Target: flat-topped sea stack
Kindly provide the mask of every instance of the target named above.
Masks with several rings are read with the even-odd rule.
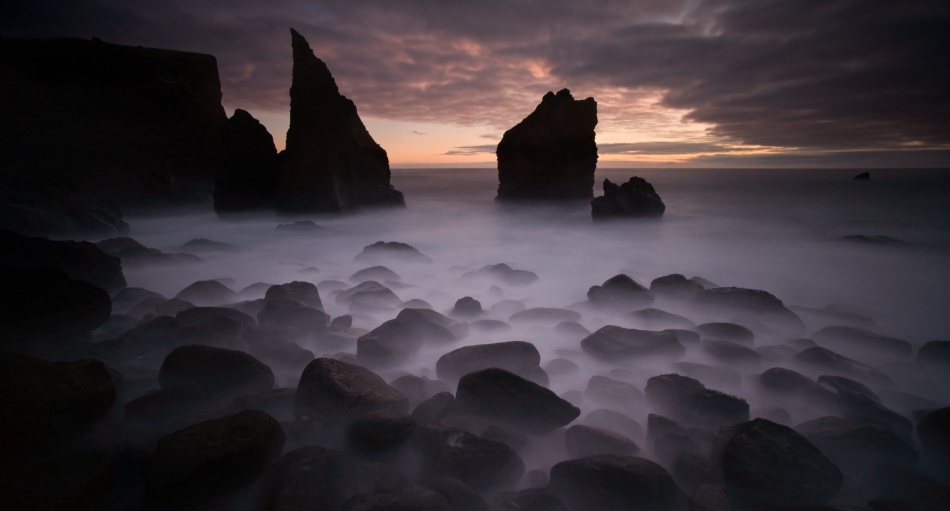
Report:
[[[0,173],[34,175],[53,173],[128,207],[138,208],[191,201],[197,198],[178,185],[196,181],[212,182],[221,166],[224,153],[221,132],[227,118],[221,103],[222,94],[215,56],[196,53],[110,44],[96,40],[64,39],[0,39],[0,59],[5,65],[0,77],[0,141]]]
[[[575,100],[568,89],[563,89],[556,94],[548,92],[533,113],[505,133],[496,150],[499,175],[499,186],[496,200],[589,200],[593,198],[594,173],[596,168],[597,152],[594,129],[597,123],[597,107],[594,99]]]
[[[279,155],[280,167],[276,195],[277,210],[289,212],[343,212],[368,207],[401,207],[405,205],[403,195],[390,185],[390,170],[386,151],[376,143],[359,118],[355,104],[340,93],[336,83],[325,63],[316,56],[303,36],[291,29],[293,56],[293,79],[290,91],[291,101],[290,126],[287,134],[286,149]]]

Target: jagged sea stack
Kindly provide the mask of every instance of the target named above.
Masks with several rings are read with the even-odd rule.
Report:
[[[535,110],[521,122],[506,132],[497,148],[499,179],[497,200],[590,200],[593,196],[594,173],[596,168],[597,152],[594,129],[597,123],[596,103],[594,99],[575,100],[568,89],[564,89],[555,94],[549,91]]]
[[[277,151],[272,137],[265,127],[245,110],[237,109],[225,125],[223,132],[225,148],[225,163],[223,172],[216,181],[214,192],[214,208],[218,214],[222,214],[267,209],[273,209],[278,176]]]
[[[364,207],[404,206],[403,194],[391,186],[388,158],[385,150],[374,141],[359,118],[355,104],[339,92],[337,85],[325,63],[315,56],[307,41],[295,30],[291,29],[293,56],[293,77],[290,91],[291,101],[290,125],[287,135],[285,151],[279,157],[280,167],[276,198],[276,209],[289,212],[337,212],[355,210]]]

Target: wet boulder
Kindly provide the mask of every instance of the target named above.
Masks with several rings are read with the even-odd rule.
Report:
[[[347,448],[347,452],[362,456],[373,457],[379,457],[395,450],[408,441],[415,431],[416,425],[415,421],[409,414],[402,412],[378,411],[356,418],[347,426],[345,434],[345,444]]]
[[[917,466],[918,455],[912,446],[892,431],[869,422],[832,416],[827,416],[805,422],[796,426],[795,430],[804,436],[843,471],[856,478],[860,478],[867,470],[885,463],[896,463],[910,467]]]
[[[279,423],[268,415],[259,411],[247,411],[223,418],[199,423],[173,433],[159,440],[153,457],[146,468],[145,478],[147,502],[157,507],[178,507],[209,501],[216,497],[243,487],[258,479],[279,456],[284,444],[284,435]]]
[[[186,253],[166,253],[160,250],[144,246],[140,242],[128,237],[118,237],[97,242],[96,246],[105,252],[118,258],[127,266],[140,265],[189,264],[204,262],[200,257]]]
[[[476,282],[480,281],[513,286],[527,286],[539,280],[538,275],[531,271],[515,269],[507,264],[501,263],[484,266],[477,270],[464,273],[459,277],[459,281],[464,282]]]
[[[610,454],[626,456],[636,456],[641,451],[634,441],[620,434],[601,428],[584,425],[573,425],[566,430],[565,441],[568,454],[573,458],[578,458],[603,454]]]
[[[398,281],[402,278],[397,273],[386,267],[380,265],[376,266],[365,268],[356,272],[348,278],[349,281],[358,283],[368,281]]]
[[[702,338],[709,339],[725,340],[748,346],[753,346],[755,337],[753,332],[747,328],[739,324],[724,322],[715,322],[698,325],[693,329],[701,334]]]
[[[90,242],[58,241],[41,238],[24,236],[0,229],[0,245],[3,249],[0,253],[0,266],[39,268],[51,268],[61,271],[71,278],[82,281],[114,293],[126,287],[126,282],[122,272],[120,261],[117,257],[107,254]]]
[[[744,399],[706,388],[699,380],[675,374],[668,374],[649,378],[644,392],[647,401],[656,411],[688,426],[717,429],[749,420],[749,405]]]
[[[364,304],[379,307],[396,307],[402,302],[393,291],[385,286],[375,281],[369,281],[365,281],[351,288],[344,290],[337,294],[335,299],[337,303],[344,304],[348,304],[352,307],[355,304]]]
[[[92,359],[66,363],[54,363],[23,355],[8,353],[0,353],[0,398],[4,418],[0,422],[0,461],[70,439],[82,432],[108,412],[116,398],[116,388],[110,375],[102,362]]]
[[[222,283],[216,280],[207,280],[203,281],[197,281],[185,288],[176,295],[175,298],[188,301],[197,305],[220,305],[234,302],[238,300],[237,294],[232,290]]]
[[[464,317],[476,317],[483,313],[482,305],[479,301],[469,296],[466,296],[456,301],[452,310],[453,315]]]
[[[390,385],[406,396],[409,400],[410,407],[415,406],[438,393],[446,391],[450,388],[448,384],[438,379],[434,380],[424,377],[417,376],[410,374],[406,374],[395,379],[389,382]]]
[[[137,287],[126,287],[116,293],[112,298],[112,310],[114,314],[126,314],[145,300],[155,300],[163,302],[167,300],[167,298],[156,292]]]
[[[343,502],[355,493],[354,485],[349,476],[353,469],[350,461],[340,452],[317,446],[307,446],[285,453],[274,465],[267,478],[260,502],[259,511],[338,511]]]
[[[634,406],[642,403],[644,398],[643,393],[632,384],[621,381],[601,375],[596,375],[591,377],[585,390],[584,394],[593,401],[601,405],[618,407],[624,409],[632,410]]]
[[[346,501],[340,509],[344,511],[454,511],[447,499],[438,492],[421,485],[403,485],[392,491],[387,491],[357,495]]]
[[[492,497],[492,511],[566,511],[564,506],[557,495],[548,487],[540,488],[531,487],[519,491],[503,492],[497,492]]]
[[[451,411],[455,401],[454,396],[448,391],[438,393],[418,404],[413,410],[411,415],[415,422],[420,426],[438,423],[443,419],[447,417]]]
[[[669,328],[693,328],[695,325],[692,321],[685,317],[654,308],[648,308],[629,312],[626,316],[631,323],[638,327],[650,330],[661,330]]]
[[[533,344],[523,341],[506,342],[466,346],[452,351],[439,358],[436,364],[436,370],[439,378],[449,382],[455,382],[465,375],[480,370],[494,367],[504,369],[541,385],[547,385],[548,381],[547,374],[539,367],[540,355],[537,349]]]
[[[306,334],[318,334],[325,330],[330,320],[330,316],[322,311],[296,299],[279,297],[266,300],[263,308],[257,315],[258,322],[263,326],[279,328],[284,327],[289,327]]]
[[[838,395],[840,408],[844,416],[848,418],[867,421],[881,426],[895,433],[908,440],[912,438],[913,424],[909,419],[862,394],[840,389]]]
[[[0,267],[0,300],[4,304],[0,310],[0,347],[34,351],[75,339],[84,337],[107,321],[111,313],[111,299],[106,291],[89,283],[71,278],[61,271],[48,268]]]
[[[712,460],[721,470],[726,487],[744,496],[752,502],[775,505],[819,505],[827,502],[836,495],[842,486],[843,478],[840,469],[806,438],[792,429],[764,419],[755,419],[720,430],[713,452]]]
[[[728,365],[733,366],[751,368],[756,368],[761,364],[762,356],[756,351],[741,344],[729,341],[721,340],[706,340],[701,343],[703,351],[710,356],[719,361]]]
[[[608,324],[581,340],[581,348],[587,353],[598,359],[610,362],[656,356],[671,358],[678,358],[683,356],[686,350],[673,333],[631,329],[624,328]]]
[[[683,274],[672,274],[660,277],[653,280],[650,285],[649,290],[657,296],[662,296],[666,298],[687,299],[695,297],[700,292],[704,289],[704,286],[693,280],[687,279]]]
[[[603,184],[603,196],[595,197],[591,202],[591,215],[594,220],[600,220],[612,218],[658,218],[662,216],[666,208],[661,198],[652,185],[644,179],[638,176],[634,176],[624,183],[618,185],[605,178]]]
[[[615,310],[629,310],[649,306],[654,300],[653,294],[647,289],[625,274],[619,274],[612,277],[599,286],[592,286],[587,293],[588,300],[595,306]]]
[[[941,511],[945,510],[950,499],[950,487],[924,474],[912,467],[893,463],[889,463],[874,467],[866,472],[859,482],[859,486],[866,497],[872,501],[880,499],[902,502],[906,509],[914,511]]]
[[[307,306],[318,310],[323,311],[323,305],[317,288],[313,283],[298,281],[277,285],[270,286],[265,292],[264,299],[269,301],[274,299],[285,298],[299,301]]]
[[[886,375],[875,369],[825,348],[817,346],[802,350],[792,358],[803,367],[815,370],[829,371],[834,373],[848,376],[879,385],[893,385],[893,383]]]
[[[873,361],[903,359],[909,357],[912,351],[912,346],[905,340],[884,336],[862,328],[846,326],[828,326],[814,333],[812,337],[818,345],[833,350],[846,356],[861,360],[868,360]]]
[[[388,261],[394,261],[406,263],[433,263],[432,259],[418,251],[415,247],[401,242],[389,242],[379,241],[365,247],[353,260],[357,263],[382,264]]]
[[[519,432],[545,433],[567,424],[579,416],[580,410],[551,391],[539,385],[510,372],[495,367],[470,373],[461,378],[458,385],[453,413],[465,416],[473,416]]]
[[[212,396],[229,401],[240,395],[270,390],[274,387],[274,375],[272,370],[253,356],[241,351],[198,345],[190,345],[177,348],[166,357],[159,371],[159,379],[162,389],[167,389],[195,387]]]
[[[387,321],[367,334],[360,337],[357,341],[357,358],[362,363],[378,367],[390,366],[409,359],[425,344],[443,345],[455,342],[467,334],[467,325],[449,318],[437,312],[427,309],[406,308],[402,310],[394,319]]]
[[[464,430],[433,425],[419,428],[417,440],[426,474],[431,477],[455,477],[479,492],[513,486],[524,473],[524,463],[515,451],[505,444],[481,438]]]
[[[590,200],[592,196],[597,155],[594,128],[597,123],[596,102],[591,98],[576,101],[567,88],[556,93],[550,92],[546,93],[534,111],[515,126],[506,131],[497,147],[499,185],[496,200]]]
[[[877,403],[881,403],[881,400],[875,392],[860,382],[842,376],[822,375],[818,377],[817,384],[823,388],[837,394],[844,390],[860,394],[868,398]]]
[[[380,377],[368,369],[336,360],[325,358],[318,358],[309,363],[302,373],[295,398],[294,409],[295,418],[306,426],[315,428],[314,434],[331,438],[338,436],[349,422],[354,419],[372,412],[381,411],[406,412],[408,405],[407,398],[390,386]]]
[[[639,439],[643,438],[644,433],[641,425],[635,420],[627,415],[613,410],[600,408],[590,412],[581,422],[585,424],[617,433],[631,439]]]
[[[804,332],[805,326],[801,319],[793,312],[785,306],[782,301],[770,293],[760,290],[732,287],[718,287],[704,290],[697,294],[694,301],[697,305],[711,313],[749,315],[786,335],[799,336]]]
[[[598,455],[561,462],[552,467],[549,488],[557,494],[568,511],[579,511],[595,509],[606,511],[618,511],[635,509],[647,511],[686,510],[686,498],[667,471],[652,461],[639,457],[616,455]]]
[[[738,371],[730,367],[719,367],[705,364],[689,362],[676,362],[672,366],[677,373],[699,380],[705,384],[717,387],[734,388],[738,388],[742,381],[742,377]]]

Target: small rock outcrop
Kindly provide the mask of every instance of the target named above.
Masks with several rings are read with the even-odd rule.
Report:
[[[277,151],[272,136],[263,125],[246,111],[238,108],[224,126],[223,136],[226,153],[223,172],[216,181],[214,192],[214,207],[217,213],[249,211],[272,208],[277,185],[278,171]]]
[[[337,85],[325,63],[316,56],[303,36],[291,28],[293,55],[293,82],[290,90],[291,102],[291,119],[286,141],[286,150],[280,154],[280,166],[276,197],[277,210],[296,212],[339,212],[358,209],[362,207],[399,207],[405,205],[402,193],[391,186],[388,158],[385,150],[374,141],[360,119],[354,103],[339,92]]]
[[[854,175],[853,180],[862,181],[869,181],[871,178],[870,173],[867,171]]]
[[[544,200],[591,200],[597,159],[597,149],[594,129],[597,123],[596,103],[593,98],[575,100],[567,88],[556,93],[548,92],[533,113],[505,133],[496,150],[499,175],[499,184],[497,200],[539,199]]]
[[[591,202],[591,215],[595,220],[619,217],[639,217],[643,218],[660,217],[665,213],[665,205],[651,184],[641,177],[633,176],[625,183],[618,185],[608,179],[604,180],[603,187],[604,195],[594,198]]]

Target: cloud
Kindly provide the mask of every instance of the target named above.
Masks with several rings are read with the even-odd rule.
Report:
[[[411,133],[417,135],[424,136],[422,135],[427,135],[427,133],[415,130],[410,130]]]
[[[457,147],[442,154],[444,155],[451,156],[471,156],[487,154],[494,155],[498,144],[488,144],[486,145],[478,145]]]
[[[704,142],[673,142],[658,141],[654,142],[620,143],[598,143],[598,153],[602,155],[674,155],[704,153],[718,153],[735,151],[739,148]]]

